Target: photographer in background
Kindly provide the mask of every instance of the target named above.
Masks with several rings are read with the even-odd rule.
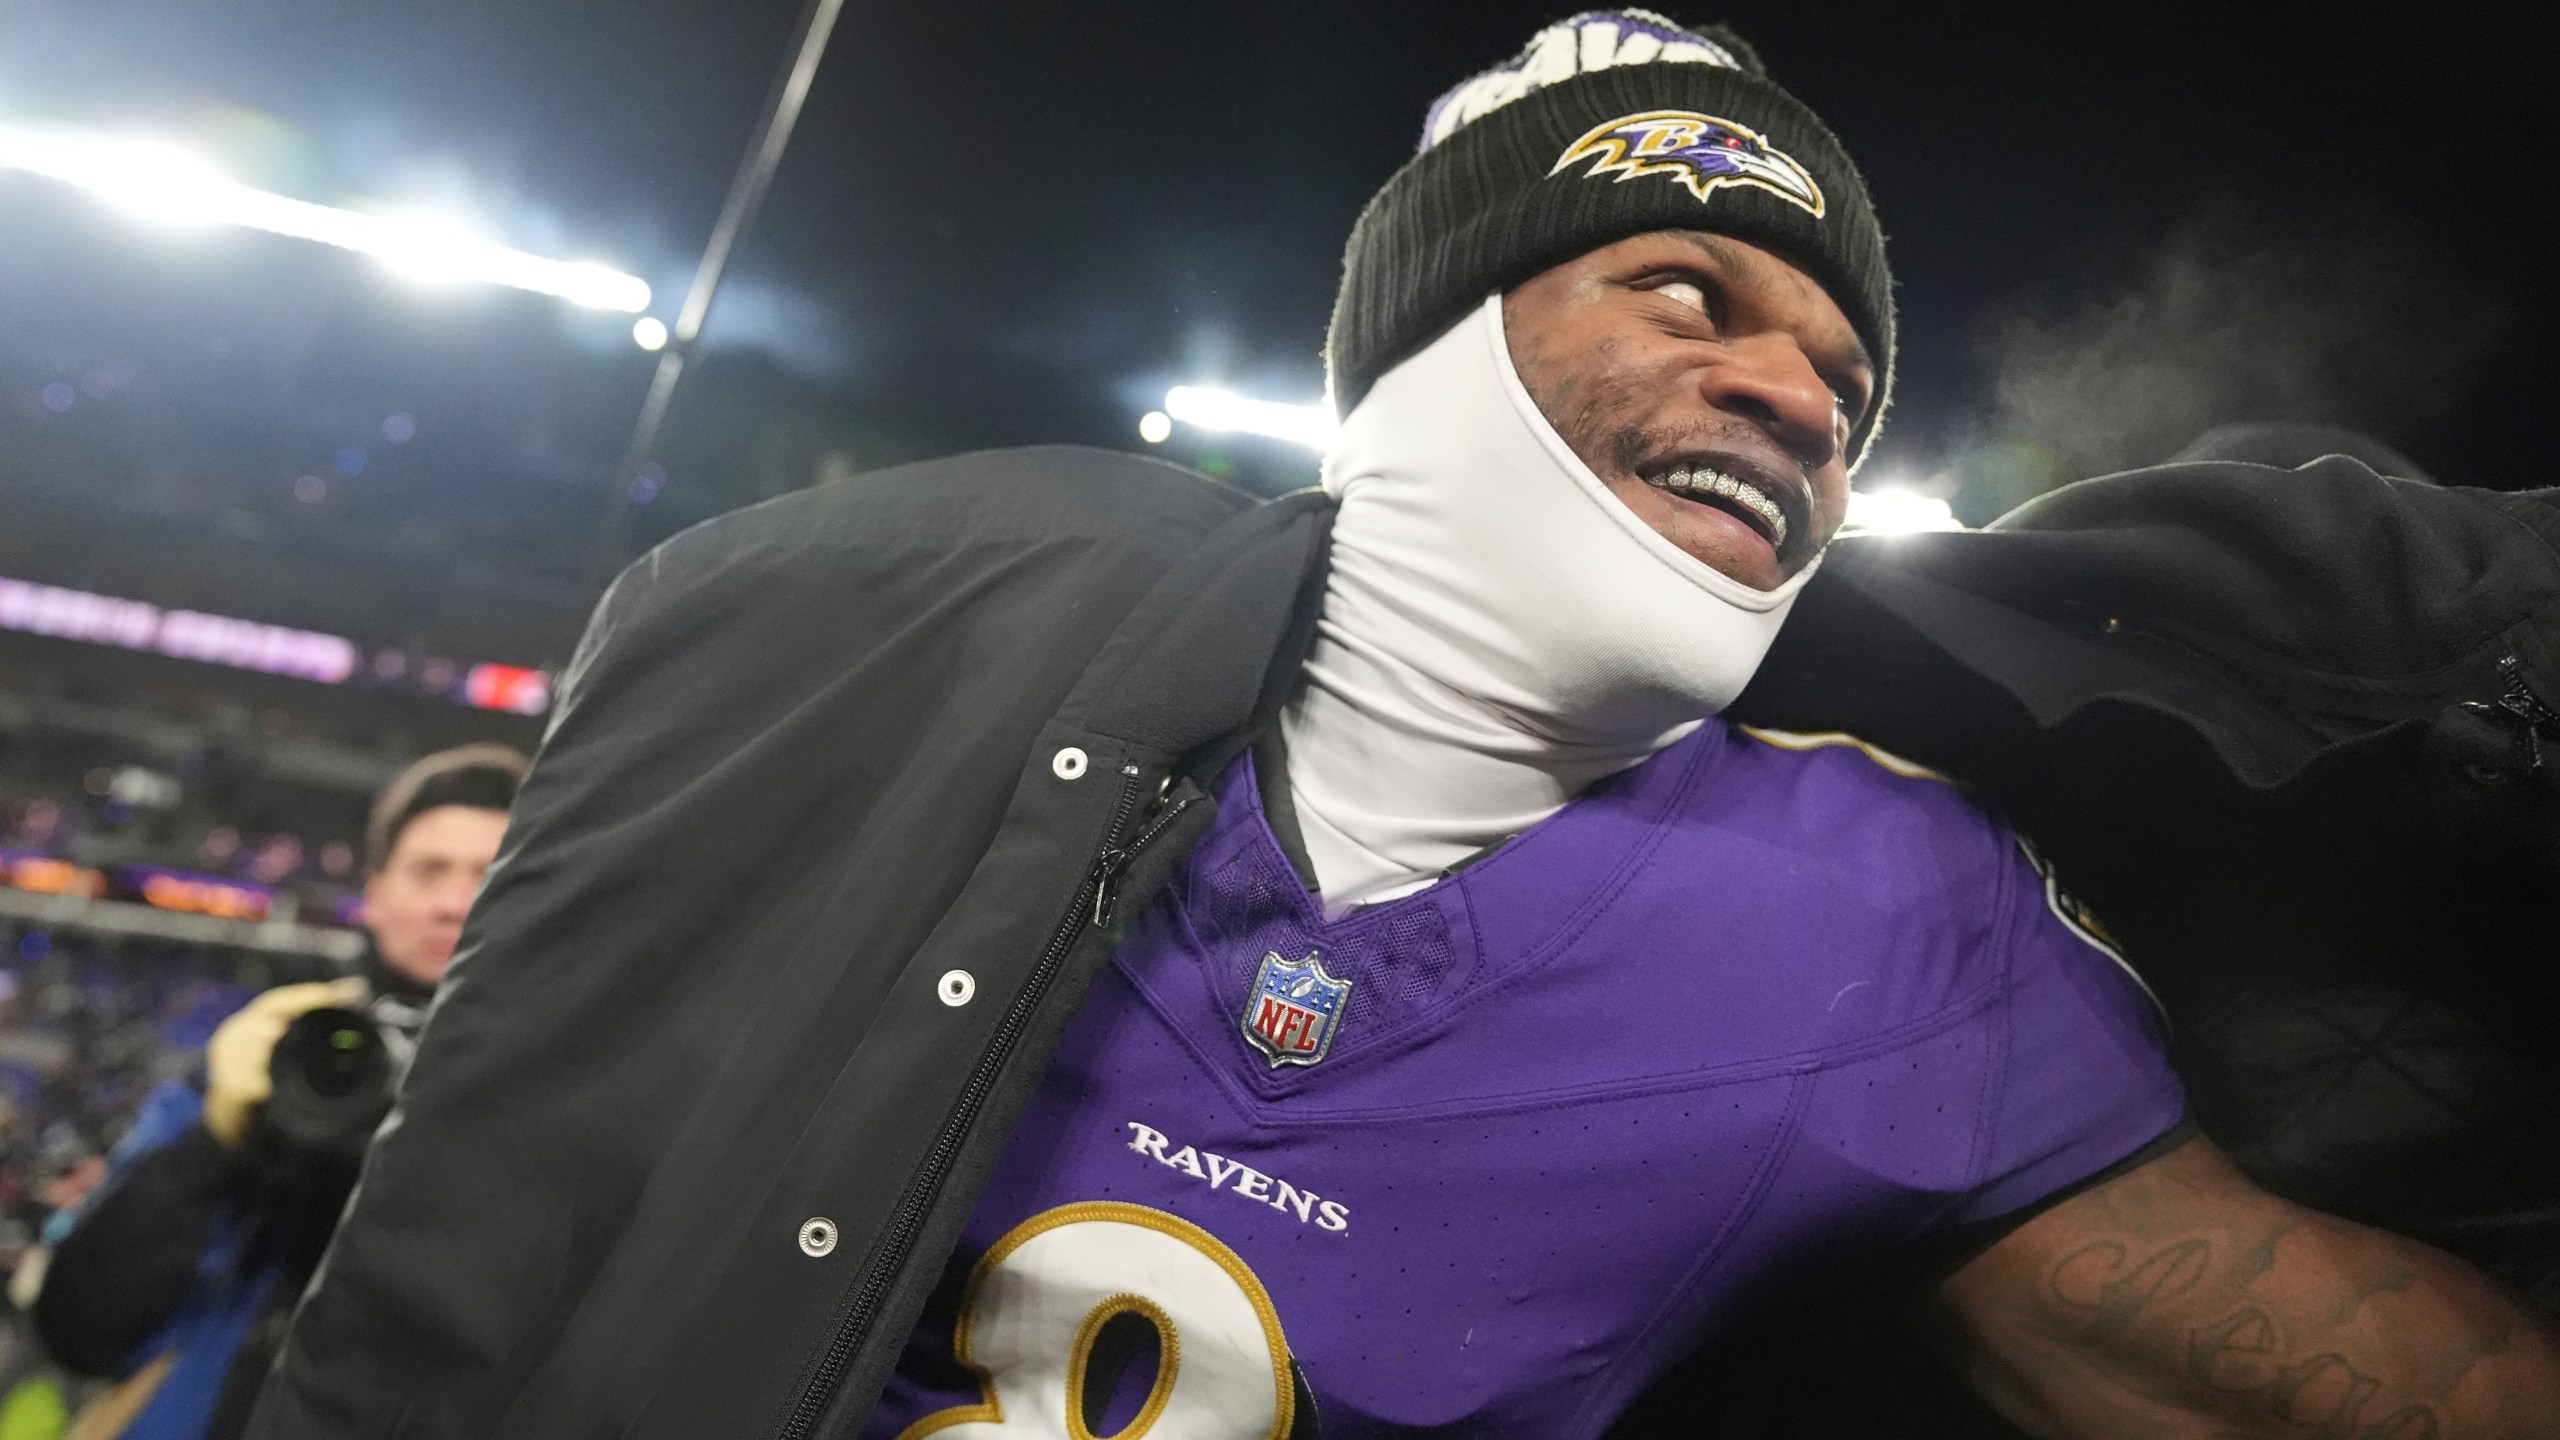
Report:
[[[369,822],[365,923],[374,942],[358,976],[270,989],[226,1020],[208,1041],[201,1087],[173,1082],[153,1092],[113,1158],[111,1175],[57,1246],[33,1311],[39,1337],[67,1368],[121,1380],[75,1431],[128,1440],[202,1440],[239,1433],[299,1294],[333,1233],[367,1141],[384,1113],[502,833],[527,758],[505,745],[477,745],[436,753],[412,765],[380,795]]]

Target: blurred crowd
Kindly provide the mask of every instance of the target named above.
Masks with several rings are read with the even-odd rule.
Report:
[[[115,1400],[114,1378],[74,1372],[40,1341],[32,1312],[55,1251],[108,1181],[169,1136],[149,1133],[153,1111],[207,1090],[206,1046],[221,1025],[263,992],[380,968],[363,920],[375,797],[420,751],[461,740],[525,737],[525,722],[491,722],[431,704],[280,689],[281,683],[0,635],[0,1281],[0,1440],[52,1440],[85,1434],[78,1416]]]
[[[8,1325],[0,1331],[0,1437],[28,1440],[47,1435],[46,1414],[67,1418],[93,1384],[58,1372],[31,1339],[22,1313],[41,1261],[36,1246],[106,1177],[108,1153],[130,1126],[144,1097],[159,1083],[185,1079],[200,1063],[202,1047],[217,1025],[258,991],[294,973],[270,955],[184,943],[101,939],[13,922],[0,923],[0,1271],[14,1277]]]

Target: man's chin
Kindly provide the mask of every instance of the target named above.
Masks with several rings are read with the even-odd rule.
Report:
[[[1789,577],[1789,571],[1778,551],[1767,540],[1738,522],[1717,513],[1721,525],[1683,525],[1678,533],[1667,535],[1679,548],[1711,569],[1750,588],[1766,592],[1778,589]]]
[[[447,945],[437,950],[401,957],[385,953],[384,964],[394,973],[415,984],[431,988],[439,984],[450,964],[455,947]]]

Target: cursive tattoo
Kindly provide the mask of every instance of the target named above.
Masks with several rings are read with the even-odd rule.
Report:
[[[1995,1405],[2034,1433],[2057,1437],[2173,1437],[2182,1440],[2483,1440],[2560,1434],[2560,1356],[2547,1326],[2462,1263],[2414,1242],[2304,1210],[2258,1191],[2206,1142],[2196,1141],[2032,1219],[1957,1274],[1940,1292],[1969,1375]]]

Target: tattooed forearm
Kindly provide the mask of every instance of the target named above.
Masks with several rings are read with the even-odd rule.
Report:
[[[2265,1420],[2339,1440],[2364,1435],[2409,1440],[2440,1434],[2441,1423],[2431,1406],[2414,1402],[2364,1429],[2382,1380],[2339,1350],[2288,1356],[2282,1343],[2284,1330],[2271,1310],[2253,1303],[2189,1326],[2172,1319],[2185,1333],[2178,1371],[2200,1390],[2218,1398],[2217,1410],[2255,1411]],[[2190,1238],[2137,1257],[2118,1241],[2095,1242],[2063,1257],[2046,1278],[2058,1314],[2082,1316],[2073,1338],[2092,1347],[2118,1344],[2132,1337],[2145,1315],[2172,1315],[2215,1277],[2212,1242]],[[2228,1268],[2221,1289],[2244,1291],[2273,1269],[2279,1241],[2296,1227],[2287,1225],[2242,1251]],[[2360,1289],[2324,1330],[2351,1317],[2363,1298],[2383,1290],[2406,1290],[2416,1276],[2406,1265],[2395,1268],[2392,1279]]]
[[[2048,1287],[2065,1311],[2086,1314],[2079,1335],[2088,1342],[2104,1344],[2126,1337],[2144,1314],[2193,1290],[2204,1278],[2213,1255],[2208,1241],[2196,1239],[2173,1244],[2136,1259],[2123,1243],[2111,1240],[2093,1243],[2065,1257],[2048,1276]]]
[[[2051,1436],[2287,1437],[2291,1440],[2495,1440],[2499,1437],[2560,1437],[2560,1357],[2545,1326],[2469,1268],[2421,1245],[2292,1207],[2258,1192],[2201,1142],[2065,1204],[2031,1222],[1959,1274],[1943,1291],[1967,1345],[1973,1377],[1995,1403],[2030,1428]]]

